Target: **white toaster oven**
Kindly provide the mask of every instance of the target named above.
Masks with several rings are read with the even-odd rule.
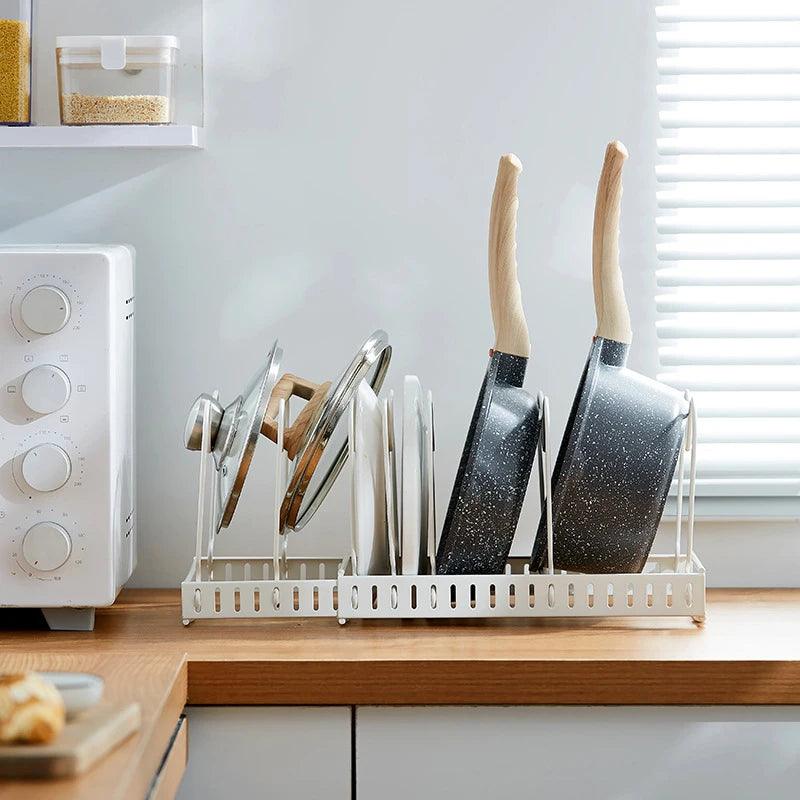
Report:
[[[136,565],[136,543],[133,376],[134,372],[134,253],[131,247],[116,245],[0,246],[0,607],[41,607],[51,629],[92,629],[95,607],[111,605]]]

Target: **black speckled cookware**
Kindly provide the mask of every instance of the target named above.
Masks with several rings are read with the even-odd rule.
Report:
[[[436,569],[438,574],[476,574],[501,573],[505,568],[528,483],[540,431],[538,400],[522,388],[530,349],[529,334],[522,306],[516,266],[516,244],[517,180],[522,167],[515,155],[504,155],[500,161],[491,209],[489,239],[489,278],[491,307],[496,339],[469,429],[436,555]]]
[[[635,573],[643,570],[659,524],[681,446],[688,403],[680,392],[629,370],[625,365],[632,336],[618,257],[618,235],[622,166],[628,153],[618,141],[608,144],[597,193],[593,242],[593,276],[597,329],[566,427],[553,474],[553,560],[555,569],[592,573]],[[533,569],[542,569],[548,561],[545,518],[541,519],[530,562]]]

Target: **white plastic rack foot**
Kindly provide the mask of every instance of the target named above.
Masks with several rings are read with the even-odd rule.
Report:
[[[204,410],[195,555],[189,573],[181,586],[183,624],[197,619],[335,617],[343,624],[349,619],[423,619],[511,617],[688,617],[701,622],[705,616],[706,573],[693,548],[697,434],[695,404],[689,397],[689,413],[677,469],[677,508],[674,552],[649,557],[642,574],[575,574],[553,570],[551,490],[549,458],[549,410],[546,398],[539,398],[543,416],[538,463],[542,504],[548,531],[548,572],[531,573],[526,559],[510,558],[502,575],[435,575],[435,542],[429,541],[428,552],[431,574],[412,576],[397,575],[353,575],[352,559],[287,558],[288,535],[280,533],[278,519],[290,467],[282,445],[288,409],[282,401],[278,413],[273,550],[271,558],[214,556],[215,535],[209,505],[218,501],[217,472],[209,482],[210,442],[210,408]],[[686,549],[682,550],[685,453],[689,453],[688,509],[686,515]]]

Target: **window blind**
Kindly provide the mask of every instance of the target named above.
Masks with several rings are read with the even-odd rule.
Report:
[[[800,496],[800,0],[678,0],[657,5],[659,133],[657,144],[657,325],[661,381],[694,392],[699,415],[698,494],[723,497]]]

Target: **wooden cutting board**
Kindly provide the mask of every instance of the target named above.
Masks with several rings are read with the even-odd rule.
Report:
[[[140,728],[141,714],[138,703],[122,704],[101,704],[68,721],[60,736],[53,743],[36,745],[0,745],[0,778],[58,778],[78,775],[84,772],[119,744]]]

